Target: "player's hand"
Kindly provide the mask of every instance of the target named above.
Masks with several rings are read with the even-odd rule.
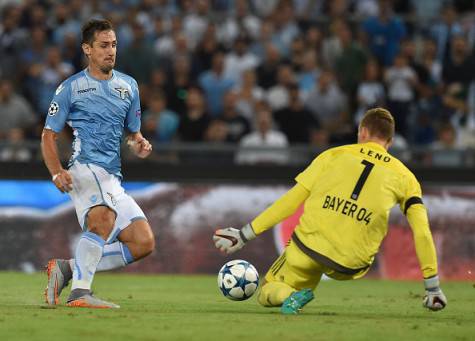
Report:
[[[435,276],[424,280],[426,293],[423,299],[423,306],[433,311],[443,310],[447,304],[447,299],[446,297],[440,288],[438,276]]]
[[[60,171],[52,176],[52,180],[57,188],[63,193],[68,192],[70,192],[73,188],[73,183],[72,178],[70,174],[67,170],[63,169],[60,170]]]
[[[152,149],[152,146],[148,140],[142,137],[138,140],[128,140],[127,144],[128,144],[131,149],[133,150],[134,154],[140,158],[144,158],[148,157],[151,153]]]
[[[221,229],[216,230],[213,236],[213,240],[217,249],[227,254],[231,254],[241,249],[248,241],[257,238],[250,224],[247,224],[240,230],[232,227]]]

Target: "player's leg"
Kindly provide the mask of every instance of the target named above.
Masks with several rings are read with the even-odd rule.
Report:
[[[116,214],[113,210],[106,206],[95,206],[90,209],[86,217],[87,225],[87,231],[83,233],[77,245],[75,253],[74,262],[71,293],[68,298],[67,306],[78,307],[110,308],[119,307],[114,304],[100,300],[92,296],[91,289],[92,282],[98,265],[102,257],[104,246],[115,225]]]
[[[258,293],[258,302],[262,305],[268,307],[274,307],[281,306],[282,302],[296,290],[296,289],[283,281],[287,268],[285,267],[286,255],[286,249],[272,265],[265,276],[264,281]]]
[[[52,305],[59,303],[59,297],[63,289],[67,287],[73,276],[73,271],[75,264],[75,258],[69,259],[51,259],[46,266],[49,283],[45,291],[46,302]],[[123,267],[135,261],[127,245],[119,241],[104,245],[102,257],[96,269],[96,272],[115,270]]]
[[[270,307],[281,306],[290,296],[303,290],[299,297],[300,305],[299,309],[313,298],[313,291],[320,281],[323,272],[319,265],[305,255],[292,243],[291,243],[271,267],[265,277],[265,282],[258,295],[258,301],[261,305]]]
[[[130,262],[134,262],[147,256],[152,253],[155,248],[155,240],[154,235],[150,226],[147,220],[143,219],[137,219],[124,229],[120,233],[118,237],[119,240],[129,252]]]
[[[143,212],[134,200],[128,194],[123,193],[114,199],[117,216],[113,230],[108,237],[107,242],[104,246],[101,260],[97,266],[96,271],[107,271],[121,268],[144,257],[153,251],[155,244],[153,233],[145,217]],[[49,283],[45,292],[46,300],[48,304],[57,304],[62,290],[67,286],[72,276],[72,271],[75,265],[75,258],[67,260],[57,259],[50,260],[47,267],[48,273]]]

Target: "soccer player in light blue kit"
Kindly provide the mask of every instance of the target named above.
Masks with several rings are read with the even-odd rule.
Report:
[[[82,27],[82,48],[88,60],[88,67],[64,81],[57,89],[49,107],[41,143],[43,158],[57,188],[62,192],[68,192],[74,204],[79,222],[83,232],[76,248],[74,258],[69,260],[51,259],[47,265],[48,283],[45,293],[46,302],[51,305],[59,304],[59,295],[72,278],[72,288],[66,304],[71,307],[118,308],[116,304],[102,300],[92,295],[91,286],[95,272],[116,269],[127,265],[150,254],[155,247],[155,239],[144,213],[133,199],[125,193],[122,185],[120,150],[124,129],[127,133],[127,144],[138,157],[145,158],[151,153],[152,146],[140,133],[140,119],[141,113],[138,86],[133,78],[114,70],[116,55],[116,36],[111,23],[105,20],[91,20]],[[67,169],[63,168],[59,160],[56,142],[57,135],[66,123],[72,128],[74,137],[73,152]]]

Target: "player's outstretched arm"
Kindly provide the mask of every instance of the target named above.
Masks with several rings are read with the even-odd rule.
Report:
[[[294,213],[301,204],[306,200],[310,193],[305,187],[298,183],[251,222],[240,229],[232,228],[232,227],[216,230],[213,238],[216,248],[228,254],[234,253],[240,249],[250,240],[254,239],[257,235],[274,226]]]
[[[127,144],[134,154],[140,158],[145,158],[149,156],[151,154],[152,150],[152,146],[149,141],[142,136],[141,132],[135,132],[137,133],[132,133],[127,136],[126,141],[127,139]]]
[[[418,258],[424,278],[425,294],[423,301],[423,306],[431,310],[435,311],[443,309],[447,305],[447,300],[440,287],[439,278],[437,274],[437,263],[436,252],[428,222],[427,211],[421,201],[421,204],[410,206],[407,210],[406,214],[413,233],[415,247]]]
[[[57,133],[52,130],[48,129],[44,129],[42,133],[41,140],[41,149],[43,157],[45,164],[49,171],[52,177],[52,181],[53,181],[55,185],[62,193],[71,191],[73,189],[73,185],[72,178],[68,171],[63,168],[59,159],[56,141],[57,137]]]

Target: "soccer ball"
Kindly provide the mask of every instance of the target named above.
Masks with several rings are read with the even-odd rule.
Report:
[[[225,297],[231,300],[241,301],[250,298],[258,288],[259,278],[258,272],[254,266],[245,260],[232,260],[223,265],[218,274],[218,286]]]

